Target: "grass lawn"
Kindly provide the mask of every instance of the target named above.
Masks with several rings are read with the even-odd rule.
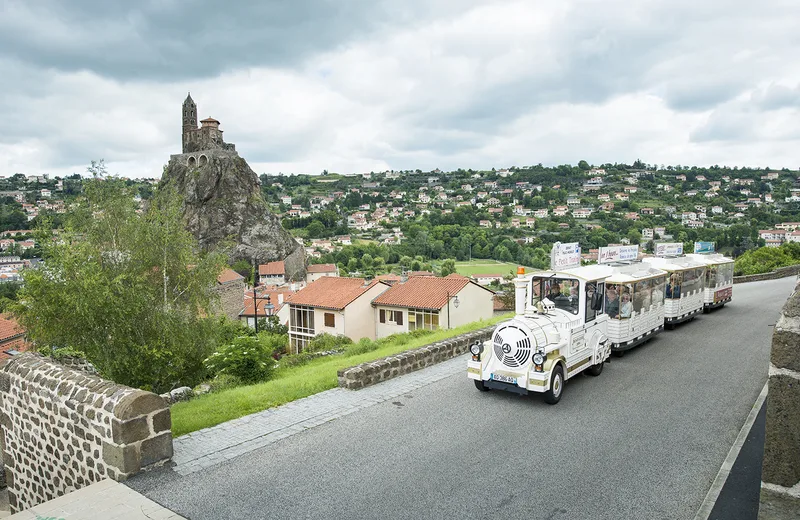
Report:
[[[349,357],[338,355],[319,358],[303,366],[280,369],[272,380],[264,383],[240,387],[202,396],[187,402],[176,403],[171,409],[173,436],[179,436],[312,395],[338,386],[337,370],[423,346],[464,333],[491,325],[507,319],[509,314],[482,321],[476,322],[451,330],[441,330],[425,336],[412,339],[406,338],[386,345],[375,351]]]
[[[516,275],[518,264],[504,262],[488,259],[475,259],[471,261],[460,261],[456,262],[456,270],[460,275],[469,276],[479,274],[511,274]],[[526,272],[530,272],[534,269],[526,267]]]

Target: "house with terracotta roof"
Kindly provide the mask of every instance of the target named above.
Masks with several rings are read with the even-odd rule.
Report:
[[[422,329],[433,330],[453,328],[482,319],[490,319],[493,315],[494,304],[493,300],[494,292],[462,276],[454,274],[443,278],[437,277],[411,277],[406,282],[396,284],[371,301],[377,316],[375,334],[377,338]]]
[[[252,287],[244,293],[243,308],[239,315],[239,319],[249,327],[254,328],[256,318],[262,320],[270,316],[274,315],[278,316],[280,324],[288,325],[289,319],[289,308],[286,304],[286,299],[296,292],[287,285],[282,286],[259,286],[256,290],[256,299],[253,298]]]
[[[324,333],[347,336],[355,342],[363,338],[375,339],[375,314],[370,303],[391,286],[378,280],[369,282],[361,278],[321,277],[285,300],[289,306],[289,326],[290,352],[295,353],[302,351],[315,336]]]
[[[217,312],[226,315],[229,319],[238,320],[243,307],[242,295],[245,287],[245,278],[240,274],[229,268],[225,268],[218,276],[215,291],[219,297]]]
[[[29,345],[25,337],[26,332],[10,315],[0,315],[0,361],[4,360],[28,350]]]
[[[393,273],[386,273],[388,274],[377,275],[374,279],[385,283],[389,285],[392,285],[399,282],[403,281],[404,279],[403,277],[397,274]]]
[[[334,264],[310,264],[307,269],[306,281],[310,283],[322,277],[339,277],[339,268]]]
[[[285,265],[284,261],[277,261],[259,265],[259,282],[263,284],[282,285],[286,283],[285,269]]]

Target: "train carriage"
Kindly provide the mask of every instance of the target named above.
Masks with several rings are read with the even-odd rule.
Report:
[[[625,351],[647,341],[664,329],[665,312],[664,297],[668,273],[642,261],[629,264],[612,264],[613,274],[606,279],[606,294],[605,311],[609,316],[607,331],[613,353],[620,355]]]
[[[665,326],[670,328],[677,324],[694,318],[704,307],[704,284],[706,269],[706,265],[686,256],[676,257],[647,257],[642,260],[654,267],[668,272],[669,276],[664,292],[664,318]]]
[[[703,298],[704,312],[707,312],[714,308],[721,307],[732,300],[734,264],[734,260],[719,253],[695,253],[687,255],[687,257],[704,264],[707,268],[704,279],[704,293]]]

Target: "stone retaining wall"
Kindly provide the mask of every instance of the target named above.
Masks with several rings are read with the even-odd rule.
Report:
[[[800,265],[793,265],[795,266],[790,266],[779,268],[774,271],[766,273],[751,275],[735,276],[733,279],[734,283],[746,283],[781,278],[800,274]]]
[[[759,520],[797,518],[800,511],[800,294],[798,286],[783,308],[773,332],[766,416],[766,427]]]
[[[409,373],[463,354],[469,351],[469,346],[476,341],[484,341],[490,338],[495,327],[492,326],[418,348],[348,368],[340,369],[338,373],[339,386],[348,389],[358,389],[378,383],[405,374]]]
[[[172,457],[171,416],[166,403],[155,394],[123,386],[86,373],[68,368],[33,354],[23,354],[7,361],[0,369],[0,442],[12,513],[32,507],[106,478],[121,481],[150,466],[165,462]]]

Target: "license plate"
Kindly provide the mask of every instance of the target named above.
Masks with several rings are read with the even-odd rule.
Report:
[[[491,379],[496,381],[513,384],[516,384],[517,381],[516,378],[511,377],[499,374],[493,374],[495,373],[491,374]]]

